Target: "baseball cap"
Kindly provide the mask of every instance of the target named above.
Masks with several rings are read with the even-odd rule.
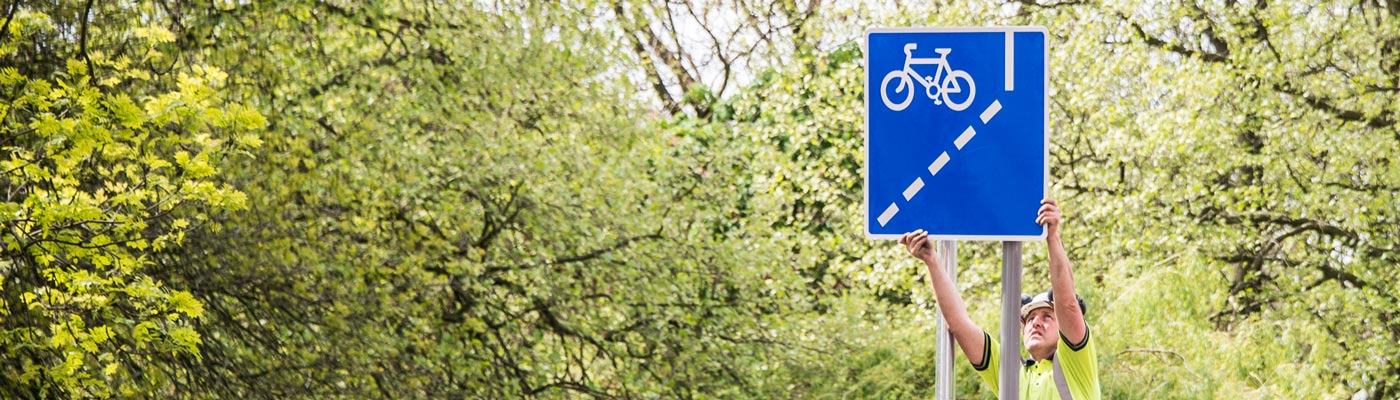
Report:
[[[1054,304],[1054,297],[1052,291],[1048,290],[1032,296],[1023,294],[1021,300],[1021,308],[1020,315],[1023,322],[1030,312],[1040,308],[1053,308]],[[1082,312],[1087,316],[1087,306],[1084,300],[1076,294],[1076,299]]]

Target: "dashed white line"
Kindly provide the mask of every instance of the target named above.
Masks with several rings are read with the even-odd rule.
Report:
[[[936,176],[939,171],[949,160],[949,156],[945,151],[928,167],[930,174]]]
[[[994,102],[981,114],[980,118],[984,124],[988,123],[992,117],[996,115],[1002,107],[998,100],[994,100]]]
[[[960,150],[977,134],[974,126],[968,126],[954,142],[956,149]],[[980,118],[984,124],[988,123],[1002,108],[999,100],[995,100],[981,113]],[[925,184],[921,177],[915,179],[902,193],[906,201],[910,201],[922,188]],[[897,204],[892,202],[880,215],[877,219],[881,227],[885,226],[899,211]],[[934,176],[951,160],[947,152],[942,152],[939,156],[928,168],[929,173]],[[1011,47],[1012,39],[1011,33],[1007,33],[1007,55],[1008,59],[1007,70],[1007,91],[1011,91],[1013,87],[1011,83],[1011,65],[1009,60],[1012,53]]]
[[[957,149],[961,150],[966,144],[969,141],[976,135],[975,129],[970,125],[954,142],[957,148]]]
[[[882,214],[878,217],[878,221],[881,226],[885,226],[890,219],[900,210],[895,203],[891,203]]]
[[[903,195],[906,200],[907,201],[911,200],[913,196],[917,194],[920,189],[925,185],[921,178],[917,178],[904,190]]]

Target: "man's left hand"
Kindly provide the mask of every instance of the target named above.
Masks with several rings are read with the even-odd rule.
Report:
[[[1039,210],[1036,222],[1039,225],[1045,225],[1051,234],[1057,234],[1059,225],[1062,217],[1062,213],[1055,199],[1047,198],[1042,200],[1042,205]]]

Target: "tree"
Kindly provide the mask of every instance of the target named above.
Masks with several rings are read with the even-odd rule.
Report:
[[[913,262],[895,246],[862,237],[862,30],[873,25],[1046,25],[1051,33],[1052,192],[1069,213],[1065,236],[1101,351],[1107,397],[1390,397],[1396,393],[1395,323],[1396,151],[1396,8],[1389,4],[1005,2],[949,2],[921,5],[715,2],[255,2],[107,2],[54,0],[0,6],[0,190],[0,349],[0,389],[5,397],[359,398],[440,397],[929,397],[935,306]],[[974,319],[996,322],[1000,257],[993,243],[963,243],[959,276]],[[991,398],[965,363],[959,362],[960,396]],[[1027,283],[1045,273],[1043,251],[1026,246]]]
[[[244,194],[217,181],[217,164],[231,152],[257,148],[263,120],[256,110],[219,100],[213,95],[225,79],[219,69],[196,64],[177,71],[152,69],[169,61],[160,51],[171,33],[158,27],[136,28],[94,22],[94,12],[121,21],[139,11],[88,3],[81,6],[73,2],[8,5],[0,35],[0,95],[0,147],[4,154],[0,167],[0,239],[0,346],[5,350],[0,391],[6,397],[162,397],[188,371],[184,366],[200,357],[201,334],[194,327],[204,314],[203,304],[188,291],[169,286],[148,271],[156,258],[180,251],[188,232],[205,229],[211,215],[244,207]],[[119,44],[108,31],[116,31],[127,38]]]
[[[1400,40],[1393,28],[1398,8],[1370,2],[1326,5],[1230,2],[1221,6],[1193,3],[1161,6],[1123,5],[1104,13],[1127,54],[1142,54],[1148,61],[1139,64],[1147,85],[1125,85],[1122,89],[1143,88],[1148,97],[1120,106],[1138,111],[1137,117],[1112,116],[1122,121],[1112,134],[1169,144],[1153,151],[1137,146],[1101,145],[1080,133],[1067,150],[1077,158],[1067,172],[1079,178],[1075,190],[1134,200],[1125,206],[1146,212],[1167,236],[1194,243],[1213,260],[1207,264],[1225,277],[1225,301],[1211,318],[1219,330],[1248,332],[1259,329],[1301,336],[1284,357],[1269,362],[1335,366],[1326,370],[1300,369],[1336,386],[1280,385],[1284,393],[1349,393],[1361,390],[1382,398],[1396,392],[1397,363],[1368,356],[1373,351],[1395,348],[1400,332],[1394,322],[1395,282],[1396,185],[1387,184],[1400,172],[1389,159],[1400,142],[1394,93],[1400,78],[1395,56]],[[1090,121],[1101,118],[1087,115],[1103,108],[1089,104],[1065,106],[1070,121]]]
[[[192,250],[163,261],[160,276],[200,297],[209,311],[200,328],[207,339],[197,373],[181,390],[217,397],[440,397],[695,396],[754,391],[745,367],[773,351],[772,321],[795,307],[782,302],[789,279],[780,273],[761,273],[763,251],[753,251],[742,232],[716,232],[729,217],[728,181],[704,171],[739,169],[740,158],[699,151],[685,138],[668,139],[655,124],[644,123],[640,109],[608,75],[606,57],[613,48],[593,31],[573,27],[600,8],[505,2],[489,10],[414,3],[251,4],[190,9],[171,18],[187,29],[183,46],[214,64],[228,66],[230,98],[258,105],[269,121],[266,142],[254,159],[229,159],[227,181],[249,194],[249,212],[222,216],[223,229],[188,236]]]
[[[610,4],[612,22],[608,27],[617,31],[616,35],[629,46],[630,54],[620,58],[629,73],[641,75],[668,116],[683,113],[707,120],[714,111],[712,107],[731,92],[730,88],[768,63],[779,64],[816,51],[820,35],[811,33],[820,10],[821,1],[756,3],[719,1],[686,2],[658,1],[628,2],[617,0]]]

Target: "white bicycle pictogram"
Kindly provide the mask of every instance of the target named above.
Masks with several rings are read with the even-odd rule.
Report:
[[[967,71],[951,69],[947,61],[947,55],[951,52],[951,48],[935,48],[934,51],[940,55],[935,58],[914,58],[911,52],[917,48],[917,43],[908,43],[904,46],[905,62],[903,69],[892,71],[884,77],[880,86],[881,97],[885,105],[893,111],[900,111],[908,107],[914,97],[913,82],[917,82],[924,87],[927,95],[936,104],[945,104],[954,111],[962,111],[971,104],[975,96],[975,83]],[[900,80],[894,94],[905,93],[902,101],[892,103],[887,87],[894,78]],[[912,65],[938,65],[934,76],[925,76],[913,69]],[[961,101],[954,101],[951,95],[962,94],[965,86],[967,97]],[[959,84],[959,80],[966,81],[965,85]]]

